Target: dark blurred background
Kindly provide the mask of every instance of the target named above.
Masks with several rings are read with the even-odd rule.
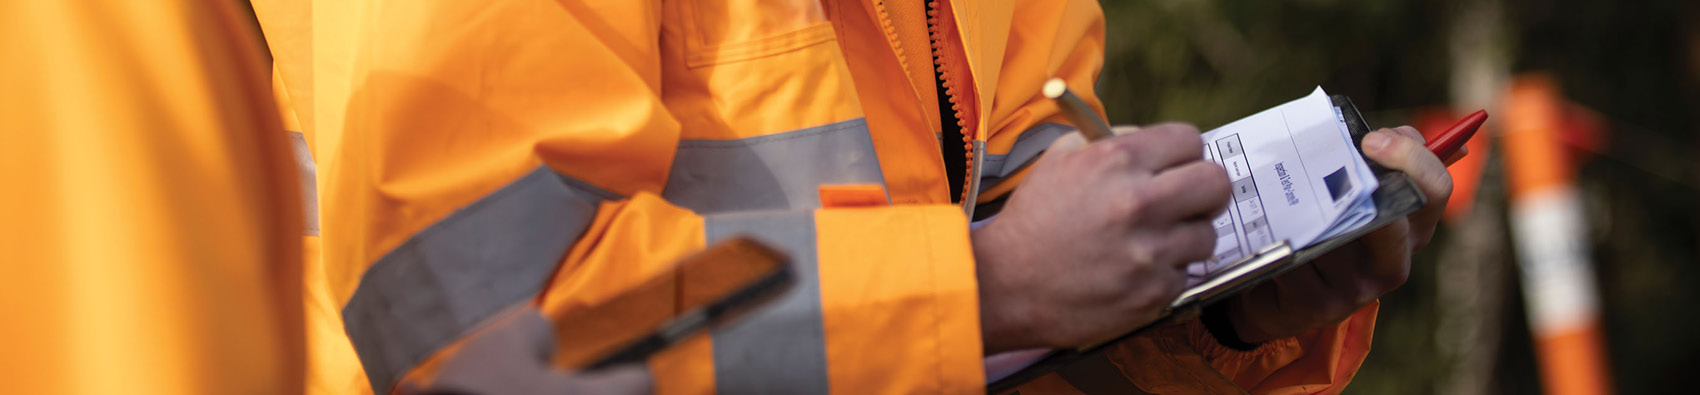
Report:
[[[1351,97],[1373,123],[1385,126],[1423,123],[1424,118],[1450,120],[1460,113],[1484,108],[1496,114],[1482,138],[1493,138],[1504,129],[1503,102],[1511,82],[1530,75],[1553,81],[1575,120],[1564,139],[1583,204],[1590,263],[1595,272],[1609,373],[1619,394],[1681,392],[1700,364],[1700,315],[1692,312],[1700,299],[1700,272],[1695,266],[1700,222],[1700,149],[1696,140],[1700,112],[1700,2],[1585,0],[1317,0],[1270,2],[1206,0],[1106,1],[1108,52],[1099,90],[1113,123],[1140,124],[1166,120],[1190,121],[1205,130],[1306,94],[1315,86]],[[1451,204],[1464,205],[1418,257],[1408,284],[1384,299],[1372,353],[1347,392],[1382,394],[1478,394],[1542,392],[1536,352],[1528,322],[1510,221],[1502,148],[1471,153],[1487,161],[1470,175],[1478,178],[1474,194]]]

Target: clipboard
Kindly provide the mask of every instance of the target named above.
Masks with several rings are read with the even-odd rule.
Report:
[[[1427,203],[1427,199],[1405,174],[1370,162],[1369,166],[1381,184],[1372,194],[1377,213],[1370,223],[1357,229],[1316,243],[1306,248],[1295,249],[1286,241],[1264,247],[1254,254],[1229,265],[1220,273],[1201,283],[1186,289],[1171,303],[1163,317],[1145,326],[1108,340],[1081,347],[1055,351],[1031,365],[988,385],[987,394],[1011,393],[1022,384],[1068,366],[1075,362],[1102,352],[1110,345],[1132,338],[1149,328],[1196,317],[1203,308],[1311,261],[1366,234],[1417,211]],[[1348,97],[1333,94],[1330,98],[1335,107],[1339,109],[1356,149],[1361,149],[1363,137],[1373,131]]]

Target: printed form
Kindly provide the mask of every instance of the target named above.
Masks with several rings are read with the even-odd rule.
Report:
[[[1213,221],[1218,238],[1213,259],[1188,265],[1189,286],[1195,285],[1267,247],[1285,240],[1297,249],[1368,224],[1375,217],[1375,206],[1370,197],[1378,186],[1377,179],[1353,143],[1343,117],[1320,86],[1308,96],[1274,107],[1203,134],[1206,158],[1223,166],[1232,182],[1232,204]]]

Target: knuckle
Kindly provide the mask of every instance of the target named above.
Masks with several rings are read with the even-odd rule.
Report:
[[[1146,216],[1146,211],[1149,211],[1152,205],[1149,198],[1142,189],[1136,188],[1118,195],[1122,198],[1113,200],[1114,203],[1111,209],[1111,214],[1124,219],[1135,221]]]
[[[1103,148],[1095,152],[1095,156],[1099,156],[1098,160],[1115,168],[1124,168],[1133,162],[1141,148],[1140,143],[1137,139],[1117,139],[1108,144],[1102,144]]]
[[[1393,128],[1401,134],[1419,143],[1426,143],[1426,137],[1421,134],[1421,132],[1412,126],[1407,125],[1403,125],[1395,128]]]
[[[1422,145],[1405,133],[1389,131],[1388,135],[1393,138],[1389,139],[1389,150],[1403,158],[1410,156],[1413,149],[1420,149]]]
[[[1127,251],[1126,258],[1134,265],[1129,265],[1130,269],[1129,273],[1136,278],[1140,278],[1150,276],[1154,265],[1156,261],[1156,254],[1154,250],[1145,246],[1137,246]]]

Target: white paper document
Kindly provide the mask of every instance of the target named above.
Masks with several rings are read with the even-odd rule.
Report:
[[[1203,134],[1206,158],[1223,166],[1232,182],[1232,198],[1228,209],[1213,221],[1218,236],[1214,258],[1188,266],[1189,286],[1198,284],[1262,249],[1285,240],[1296,250],[1368,224],[1375,217],[1375,206],[1371,198],[1378,185],[1377,179],[1353,143],[1342,115],[1319,86],[1308,96],[1274,107]]]

